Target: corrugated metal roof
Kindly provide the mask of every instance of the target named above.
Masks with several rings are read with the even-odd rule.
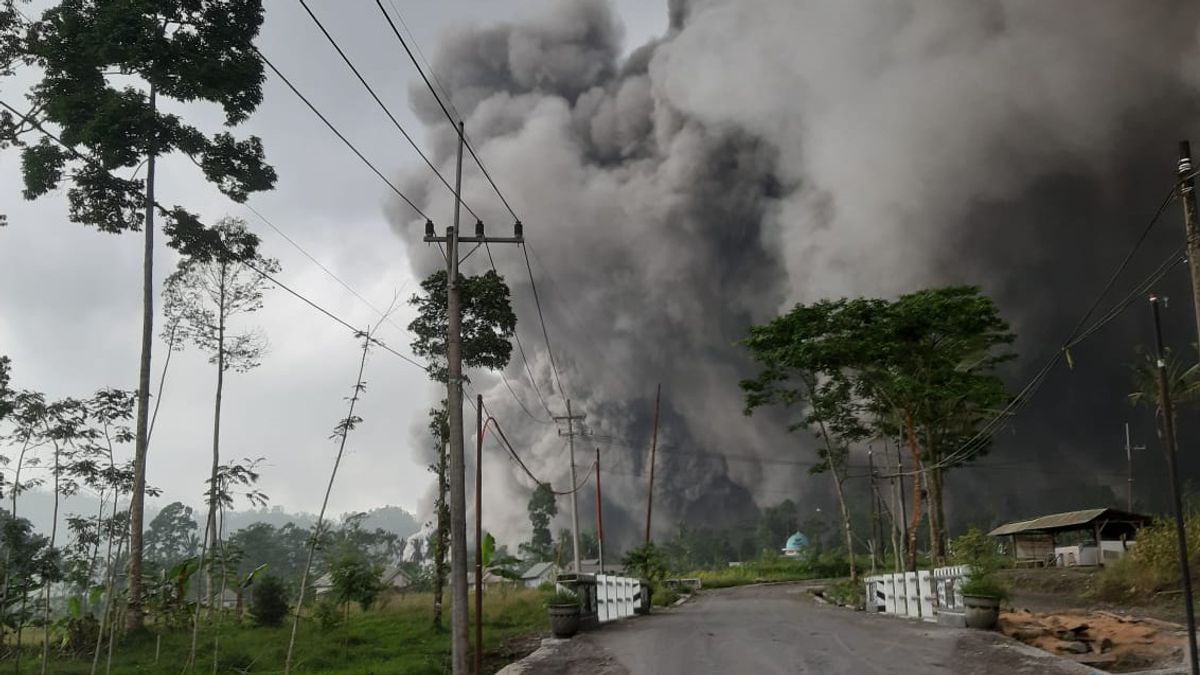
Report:
[[[1106,514],[1122,520],[1151,521],[1150,517],[1113,510],[1108,508],[1095,508],[1047,515],[1032,519],[1004,524],[989,532],[989,536],[1002,536],[1016,534],[1024,532],[1049,531],[1081,526],[1089,524]]]

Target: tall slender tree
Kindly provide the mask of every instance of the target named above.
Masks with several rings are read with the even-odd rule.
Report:
[[[14,140],[21,145],[26,198],[33,199],[55,190],[66,179],[70,219],[112,233],[143,231],[142,324],[135,434],[135,485],[131,509],[130,580],[127,625],[133,629],[142,625],[142,542],[153,328],[155,215],[162,214],[169,243],[191,257],[210,254],[220,245],[197,217],[180,206],[162,207],[155,190],[157,160],[177,152],[189,157],[209,180],[234,201],[244,201],[251,192],[272,188],[276,174],[265,162],[261,141],[254,136],[241,141],[225,131],[210,135],[159,108],[159,97],[182,103],[207,100],[223,107],[227,127],[243,122],[261,101],[264,71],[252,43],[263,22],[262,0],[130,0],[122,2],[64,0],[46,11],[16,42],[21,56],[38,68],[42,76],[29,95],[35,113],[8,120],[10,130],[41,133],[41,141]],[[131,170],[131,177],[116,176],[118,170]],[[144,165],[145,179],[133,177]],[[62,146],[49,138],[55,133]]]
[[[509,289],[501,276],[493,270],[482,275],[460,277],[460,300],[462,333],[461,358],[465,366],[502,370],[510,360],[512,348],[510,341],[515,332],[516,318],[511,306]],[[418,309],[417,317],[407,327],[416,335],[411,347],[416,354],[427,359],[427,372],[435,382],[446,383],[448,375],[447,350],[447,273],[439,270],[422,281],[422,293],[411,297],[409,303]],[[434,557],[434,589],[433,624],[441,628],[442,594],[446,571],[445,559],[449,543],[448,467],[447,446],[450,434],[447,413],[447,402],[443,399],[441,408],[430,410],[430,429],[437,445],[438,460],[431,467],[437,474],[436,522],[429,546]]]
[[[243,220],[227,217],[218,221],[213,229],[221,245],[213,255],[182,258],[175,272],[168,277],[163,288],[163,311],[168,318],[179,317],[178,325],[169,319],[163,337],[168,343],[179,338],[211,353],[209,361],[217,368],[213,413],[206,539],[200,556],[217,550],[219,538],[217,488],[217,476],[221,461],[220,451],[222,406],[226,371],[247,372],[258,365],[266,350],[266,338],[257,330],[231,331],[230,321],[239,315],[256,312],[263,306],[263,294],[271,286],[260,273],[246,265],[244,261],[252,261],[253,267],[267,273],[279,271],[278,261],[260,256],[256,250],[258,241],[247,229]],[[209,573],[208,600],[211,608],[214,589],[213,575]]]

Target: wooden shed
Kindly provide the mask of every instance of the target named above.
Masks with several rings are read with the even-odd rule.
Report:
[[[1007,523],[988,532],[989,536],[1008,539],[1010,551],[1018,565],[1041,566],[1059,566],[1093,564],[1103,565],[1105,561],[1122,557],[1129,544],[1135,540],[1137,530],[1153,521],[1153,517],[1107,508],[1097,508],[1046,515],[1031,519]],[[1063,547],[1064,539],[1073,539],[1076,543],[1071,547]]]

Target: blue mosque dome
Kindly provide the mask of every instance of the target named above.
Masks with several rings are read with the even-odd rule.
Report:
[[[809,547],[810,543],[806,535],[800,532],[796,532],[787,538],[783,553],[797,553]]]

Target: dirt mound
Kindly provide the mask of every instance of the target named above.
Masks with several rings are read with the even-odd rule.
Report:
[[[1052,613],[1043,613],[1022,610],[1001,613],[999,627],[1002,632],[1016,639],[1049,652],[1115,673],[1173,666],[1181,662],[1187,632],[1180,626],[1152,619],[1131,617],[1104,611]]]

